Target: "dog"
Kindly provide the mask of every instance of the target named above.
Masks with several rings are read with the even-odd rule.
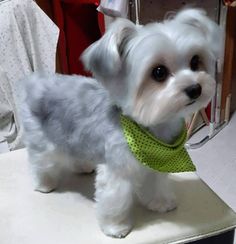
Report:
[[[56,188],[64,170],[68,169],[74,172],[89,173],[96,169],[96,190],[95,194],[97,217],[101,230],[108,236],[119,238],[125,237],[131,230],[133,226],[132,215],[132,207],[136,200],[151,211],[167,212],[176,208],[176,198],[168,180],[168,174],[156,171],[142,165],[131,152],[124,135],[120,121],[120,114],[128,117],[137,124],[147,128],[153,136],[166,143],[173,143],[181,132],[184,118],[207,105],[214,95],[216,84],[214,77],[215,62],[219,57],[221,50],[221,31],[218,25],[208,18],[204,10],[198,9],[183,9],[173,16],[159,23],[151,23],[144,26],[138,26],[125,19],[119,19],[112,23],[102,38],[87,48],[81,58],[87,70],[92,72],[94,78],[90,78],[76,75],[44,74],[34,74],[24,80],[26,95],[22,112],[25,142],[29,157],[35,190],[46,193],[50,192]]]

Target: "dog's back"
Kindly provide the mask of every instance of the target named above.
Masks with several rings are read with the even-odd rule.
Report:
[[[108,133],[112,120],[107,118],[112,110],[107,92],[104,89],[96,80],[79,76],[49,75],[51,76],[35,74],[24,80],[26,96],[22,111],[23,125],[25,133],[25,140],[28,148],[34,148],[41,151],[45,151],[49,144],[57,147],[61,150],[76,156],[85,157],[95,154],[97,158],[103,152],[104,142],[104,138],[103,133]]]

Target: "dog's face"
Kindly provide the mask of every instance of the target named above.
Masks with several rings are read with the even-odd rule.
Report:
[[[82,58],[86,67],[93,72],[94,76],[108,89],[115,102],[122,108],[123,112],[145,126],[149,126],[164,122],[174,117],[183,117],[207,105],[214,94],[215,88],[215,81],[212,74],[214,73],[214,62],[218,56],[221,50],[220,31],[218,26],[212,21],[206,17],[205,12],[194,9],[180,11],[173,19],[164,21],[163,23],[155,23],[144,26],[136,26],[127,20],[119,20],[114,23],[103,37],[85,51]]]

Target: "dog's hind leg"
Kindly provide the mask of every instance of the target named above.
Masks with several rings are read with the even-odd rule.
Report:
[[[72,170],[72,171],[79,174],[89,174],[94,172],[96,168],[96,167],[95,163],[89,162],[84,162],[77,160],[75,161],[73,161]]]
[[[38,191],[45,193],[48,193],[52,191],[57,187],[59,180],[60,175],[62,168],[60,163],[55,152],[39,152],[41,153],[32,150],[28,150],[30,165],[34,187],[35,190]]]

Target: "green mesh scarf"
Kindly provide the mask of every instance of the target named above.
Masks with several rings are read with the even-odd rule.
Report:
[[[124,134],[128,145],[131,151],[137,160],[144,165],[154,170],[161,172],[166,172],[173,173],[182,172],[195,171],[196,169],[184,146],[185,142],[186,142],[187,132],[185,127],[180,135],[177,139],[174,144],[168,144],[161,141],[154,137],[149,131],[127,117],[123,115],[121,115],[120,119]]]

